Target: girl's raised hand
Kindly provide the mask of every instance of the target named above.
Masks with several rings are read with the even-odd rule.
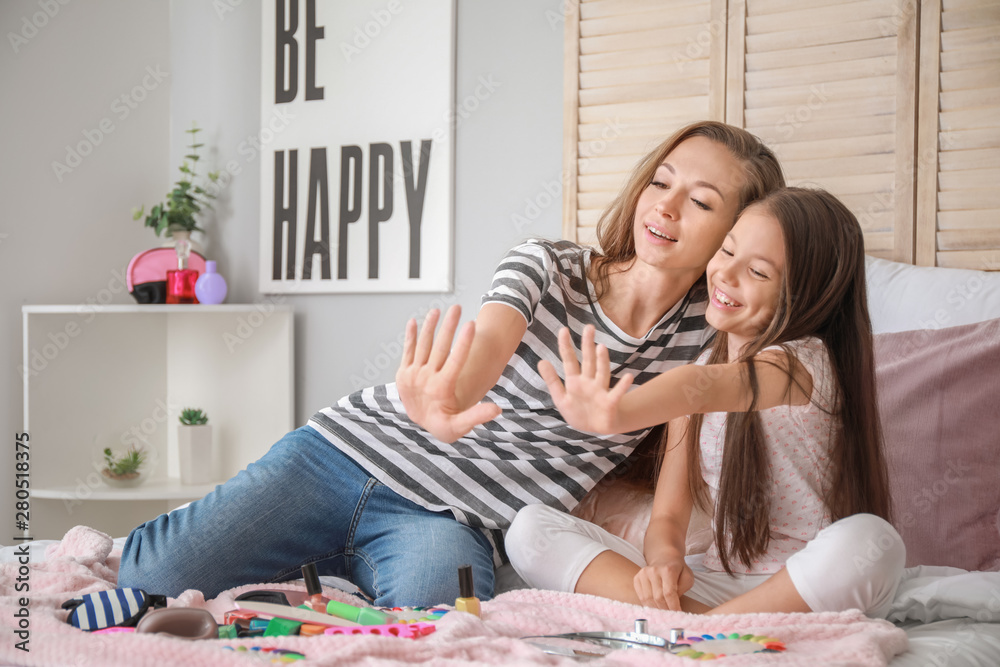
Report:
[[[602,345],[595,345],[595,328],[588,324],[584,329],[581,342],[582,364],[578,362],[568,328],[561,329],[558,336],[559,349],[565,371],[565,386],[561,381],[553,365],[545,360],[539,362],[538,370],[545,381],[557,408],[569,424],[577,429],[594,433],[607,434],[623,432],[618,419],[619,404],[634,379],[631,374],[621,377],[614,388],[610,388],[610,363],[608,349]]]
[[[643,606],[647,606],[675,611],[682,611],[681,602],[681,596],[693,586],[694,581],[693,572],[683,559],[679,558],[645,566],[636,574],[633,581],[636,593]]]
[[[407,414],[415,422],[442,442],[452,442],[470,431],[474,426],[495,419],[501,412],[500,406],[490,403],[478,403],[467,409],[462,409],[456,394],[457,381],[468,357],[475,334],[475,323],[470,321],[463,326],[452,349],[452,342],[461,314],[460,306],[454,305],[447,311],[440,330],[434,334],[440,313],[436,308],[427,314],[422,330],[418,333],[416,319],[407,321],[402,359],[396,375],[396,385]]]

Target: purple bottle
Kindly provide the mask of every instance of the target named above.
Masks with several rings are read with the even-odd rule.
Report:
[[[206,261],[206,272],[199,277],[195,285],[195,294],[201,304],[213,305],[222,303],[225,299],[227,292],[227,285],[225,280],[221,275],[216,272],[216,263],[213,259]]]

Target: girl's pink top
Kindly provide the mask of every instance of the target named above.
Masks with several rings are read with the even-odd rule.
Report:
[[[835,402],[835,388],[827,347],[816,337],[807,337],[787,344],[812,377],[813,388],[810,403],[799,406],[780,406],[759,412],[768,450],[771,479],[770,504],[771,537],[767,551],[747,568],[740,560],[731,557],[730,566],[734,573],[769,574],[778,572],[790,556],[801,549],[823,528],[831,523],[831,516],[822,499],[822,490],[829,473],[829,454],[837,421],[830,413]],[[705,414],[700,436],[702,474],[709,488],[713,507],[718,497],[727,412]],[[714,541],[706,554],[703,564],[709,570],[724,571]],[[709,356],[707,351],[696,363],[704,364]]]

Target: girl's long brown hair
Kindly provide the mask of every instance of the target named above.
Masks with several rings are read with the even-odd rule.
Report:
[[[705,137],[724,146],[742,167],[743,181],[736,184],[740,198],[738,212],[749,203],[784,185],[782,170],[773,152],[756,137],[743,129],[716,121],[701,121],[682,128],[649,153],[636,165],[622,190],[601,216],[596,230],[600,249],[595,251],[591,258],[596,270],[593,278],[598,299],[607,291],[609,272],[629,267],[635,258],[634,219],[639,197],[652,180],[657,169],[669,153],[683,141],[696,136]]]
[[[828,485],[823,489],[824,500],[834,521],[857,513],[870,513],[891,520],[891,505],[880,421],[877,409],[872,331],[866,296],[865,263],[862,231],[856,218],[837,198],[822,190],[787,188],[773,192],[753,205],[772,215],[780,224],[785,244],[785,268],[775,315],[767,328],[741,352],[739,360],[728,360],[727,334],[718,332],[708,364],[743,361],[754,397],[747,412],[728,413],[720,485],[715,511],[715,541],[724,568],[731,574],[730,562],[734,556],[749,568],[752,560],[766,552],[770,537],[770,501],[772,489],[766,444],[756,404],[759,390],[753,357],[768,346],[782,345],[810,335],[822,340],[830,356],[835,392],[832,416],[837,422],[829,459]],[[709,510],[700,468],[698,436],[703,416],[691,417],[688,436],[691,489],[700,506]],[[791,368],[784,368],[792,382]]]

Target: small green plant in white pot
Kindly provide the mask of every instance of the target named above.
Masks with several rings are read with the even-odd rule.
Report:
[[[208,416],[201,409],[184,408],[179,416],[180,426],[178,430],[178,447],[180,470],[180,479],[183,484],[203,484],[216,481],[215,460],[216,456],[213,440],[212,427],[208,422]]]
[[[200,409],[186,408],[183,409],[179,418],[181,424],[188,426],[195,426],[206,425],[208,422],[208,416]]]

